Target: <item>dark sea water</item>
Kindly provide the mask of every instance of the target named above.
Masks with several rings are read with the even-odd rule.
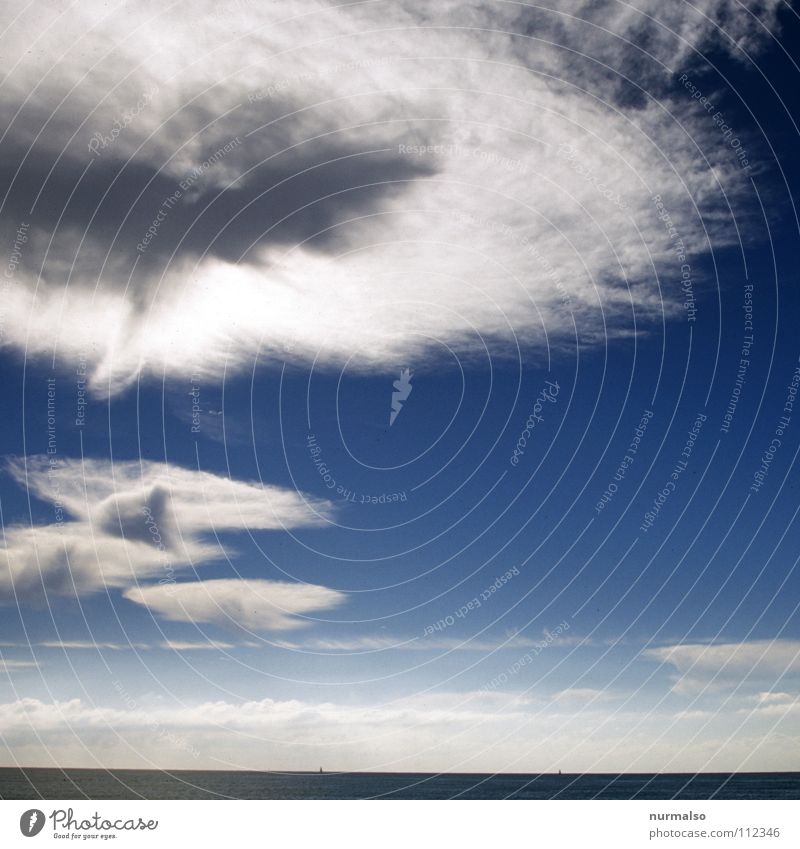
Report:
[[[428,799],[795,799],[800,798],[800,773],[674,774],[592,774],[582,775],[355,773],[280,773],[237,771],[183,771],[165,772],[154,770],[40,769],[0,768],[0,799],[226,799],[358,799],[373,798]]]

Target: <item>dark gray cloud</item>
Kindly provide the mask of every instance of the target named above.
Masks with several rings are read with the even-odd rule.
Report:
[[[74,262],[73,282],[95,282],[105,256],[115,274],[102,280],[125,286],[131,264],[138,258],[141,271],[160,271],[165,263],[207,255],[231,262],[254,261],[255,251],[270,245],[304,244],[314,250],[332,249],[344,234],[334,226],[351,218],[377,212],[413,180],[434,174],[432,161],[399,156],[396,149],[372,152],[356,139],[331,137],[299,143],[291,151],[263,156],[264,146],[258,134],[247,138],[248,124],[243,122],[230,140],[205,145],[197,155],[198,162],[179,177],[142,158],[122,162],[111,151],[97,157],[62,155],[58,163],[51,149],[25,151],[8,143],[0,149],[0,182],[11,187],[3,211],[3,229],[8,235],[23,221],[31,222],[34,233],[20,265],[33,275],[42,271],[44,279],[55,283]],[[214,170],[224,168],[221,185]],[[148,241],[148,229],[155,224],[156,232]],[[235,145],[228,153],[218,153],[231,143]]]
[[[684,90],[664,95],[668,70],[693,66],[699,51],[724,49],[741,54],[768,41],[779,4],[710,0],[689,4],[559,1],[550,8],[455,0],[310,6],[293,1],[253,6],[234,21],[218,15],[214,3],[198,3],[195,18],[169,7],[144,20],[126,3],[107,14],[89,0],[68,17],[57,3],[42,3],[44,28],[34,51],[14,50],[2,58],[9,75],[0,103],[12,119],[0,145],[1,177],[11,187],[1,212],[4,239],[11,244],[20,221],[30,219],[31,234],[9,292],[5,342],[30,356],[78,352],[92,345],[91,391],[119,391],[145,369],[165,375],[243,368],[257,351],[290,352],[297,360],[339,364],[359,350],[368,369],[421,352],[426,337],[468,350],[479,337],[537,345],[572,341],[578,323],[583,341],[640,333],[654,317],[679,315],[680,291],[654,282],[675,256],[652,199],[657,192],[693,255],[738,241],[732,206],[740,223],[748,177],[718,127]],[[41,266],[45,283],[31,299]],[[35,313],[35,333],[21,326]]]

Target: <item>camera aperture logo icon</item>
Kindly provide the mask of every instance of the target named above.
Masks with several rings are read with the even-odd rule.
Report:
[[[44,813],[38,809],[31,809],[24,812],[20,818],[20,830],[23,835],[27,837],[32,837],[38,835],[42,830],[45,824],[46,818]]]

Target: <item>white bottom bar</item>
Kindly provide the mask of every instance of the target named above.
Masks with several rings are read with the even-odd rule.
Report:
[[[800,804],[796,801],[568,801],[176,801],[0,801],[0,846],[36,846],[35,842],[152,847],[271,847],[374,849],[410,849],[446,846],[461,849],[496,849],[551,846],[571,849],[711,846],[720,848],[753,845],[760,848],[800,846]],[[38,832],[33,836],[23,835],[23,828]]]

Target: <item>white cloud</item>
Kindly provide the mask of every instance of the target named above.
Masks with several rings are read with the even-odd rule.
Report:
[[[353,355],[353,367],[371,369],[435,349],[437,339],[467,352],[479,347],[481,336],[535,347],[570,338],[576,321],[583,340],[631,333],[659,313],[675,314],[678,295],[668,238],[650,197],[659,192],[692,256],[707,250],[706,227],[716,247],[737,239],[725,214],[746,186],[734,157],[705,113],[683,93],[629,107],[618,102],[618,80],[601,77],[597,66],[546,42],[544,35],[617,68],[644,66],[643,53],[630,43],[646,36],[649,54],[678,65],[711,42],[751,47],[766,37],[759,24],[731,0],[676,7],[565,2],[539,14],[512,4],[371,4],[349,8],[288,2],[248,7],[245,27],[233,22],[230,41],[215,26],[207,33],[195,21],[214,16],[215,3],[199,4],[190,21],[180,11],[152,10],[157,18],[88,2],[64,19],[49,5],[37,27],[42,39],[34,51],[6,54],[5,63],[21,60],[7,82],[8,111],[38,82],[37,105],[21,112],[9,133],[22,144],[50,120],[35,149],[42,156],[64,151],[83,170],[91,131],[104,132],[155,82],[160,90],[91,167],[99,177],[109,162],[135,155],[136,167],[159,170],[160,192],[177,183],[235,135],[244,141],[207,170],[185,207],[212,200],[209,191],[239,181],[207,214],[206,228],[169,236],[171,210],[141,259],[135,288],[128,285],[135,249],[164,198],[147,196],[146,210],[109,234],[96,219],[78,259],[74,248],[87,220],[62,222],[63,232],[33,234],[29,252],[50,245],[42,281],[23,268],[7,296],[6,342],[34,355],[57,351],[65,359],[92,346],[91,376],[95,392],[118,391],[143,371],[171,376],[244,368],[259,350],[263,360],[290,358],[336,366]],[[76,47],[51,69],[53,39],[62,45],[74,28]],[[230,243],[246,234],[259,241],[240,265]],[[535,15],[538,40],[500,34],[503,26],[525,32]],[[773,27],[776,2],[750,5]],[[284,231],[269,229],[271,207],[280,208]],[[445,145],[419,156],[400,145]],[[60,98],[74,84],[68,107],[57,109]],[[663,292],[656,284],[655,269],[665,271]],[[324,229],[329,241],[305,241]],[[320,164],[340,158],[333,174]],[[124,212],[136,198],[118,197]],[[606,28],[579,22],[581,15]]]
[[[397,635],[368,635],[340,638],[309,638],[298,641],[281,640],[272,643],[283,648],[346,653],[397,650],[436,651],[462,651],[493,652],[499,650],[521,650],[543,646],[543,640],[513,635],[502,637],[481,638],[459,637],[405,637]],[[590,639],[578,637],[551,637],[547,645],[559,646],[590,645]]]
[[[533,698],[521,698],[503,693],[446,693],[415,696],[384,704],[367,705],[265,698],[239,702],[219,700],[180,705],[136,698],[121,692],[127,708],[88,704],[78,698],[50,703],[28,698],[0,705],[0,733],[14,748],[17,758],[30,765],[56,764],[126,766],[316,770],[320,764],[333,770],[536,772],[543,771],[654,772],[667,763],[676,771],[792,770],[798,740],[780,725],[787,715],[755,710],[742,717],[735,711],[686,718],[677,721],[674,712],[625,712],[606,707],[588,711]],[[740,727],[736,739],[730,737],[731,726]]]
[[[172,651],[189,651],[251,649],[262,649],[268,646],[292,650],[342,654],[402,651],[460,651],[469,652],[522,651],[542,645],[542,641],[519,636],[479,638],[439,637],[414,637],[386,634],[345,637],[316,637],[306,636],[300,639],[270,639],[268,643],[251,641],[223,642],[212,640],[193,640],[169,639],[154,643],[133,642],[129,643],[85,640],[48,640],[36,643],[8,643],[5,647],[19,649],[42,648],[74,651],[147,651],[161,649]],[[591,639],[583,637],[552,637],[548,645],[554,647],[565,647],[579,645],[592,645]],[[239,595],[247,596],[250,591],[244,588]],[[174,592],[174,588],[165,590],[167,595]],[[226,618],[224,624],[232,624]],[[266,587],[270,591],[275,587]],[[171,609],[179,605],[170,605]],[[599,692],[586,690],[581,692]]]
[[[205,651],[209,650],[220,651],[222,650],[227,651],[238,647],[231,643],[215,641],[210,640],[206,642],[173,640],[169,640],[158,644],[158,648],[164,649],[176,652],[193,651]]]
[[[594,704],[598,702],[609,700],[612,696],[606,691],[590,688],[569,688],[555,694],[554,698],[556,702],[583,704]]]
[[[763,692],[758,694],[758,700],[760,704],[785,704],[797,701],[798,697],[785,692]]]
[[[137,650],[143,650],[149,648],[149,645],[136,642],[130,643],[117,643],[104,641],[78,640],[47,640],[33,645],[48,649],[57,649],[65,651],[80,650],[91,650],[96,651],[109,650],[114,651]]]
[[[35,668],[39,666],[39,663],[35,661],[21,661],[0,659],[0,672],[10,673],[16,670],[23,669]]]
[[[661,661],[674,667],[678,674],[675,679],[674,690],[689,694],[708,689],[734,688],[746,679],[756,682],[768,680],[777,681],[784,676],[796,676],[800,671],[800,640],[759,640],[741,643],[680,644],[645,650],[644,656]]]
[[[204,641],[167,640],[155,644],[151,644],[138,642],[124,643],[84,640],[51,640],[34,644],[38,647],[68,651],[101,651],[105,650],[116,651],[127,651],[131,650],[142,651],[157,649],[164,649],[172,651],[218,650],[228,650],[236,648],[235,644],[210,640]],[[19,644],[14,647],[23,647]]]
[[[232,480],[217,475],[149,461],[112,462],[96,460],[62,460],[50,467],[47,458],[35,457],[9,463],[10,474],[35,496],[54,505],[55,523],[41,526],[14,526],[6,527],[0,553],[0,595],[6,599],[30,600],[46,593],[72,595],[96,591],[104,587],[124,587],[145,579],[174,580],[174,572],[224,557],[222,546],[203,541],[202,536],[224,531],[284,528],[318,524],[330,513],[330,504],[275,486]]]
[[[144,586],[127,589],[123,594],[129,600],[145,606],[153,612],[173,621],[196,623],[211,623],[223,626],[237,626],[258,631],[294,629],[309,624],[307,616],[316,612],[335,608],[347,598],[343,593],[319,585],[263,580],[251,580],[217,579],[197,582]]]
[[[177,545],[179,537],[212,528],[221,531],[244,529],[280,529],[321,523],[321,516],[330,515],[331,507],[327,501],[300,496],[296,491],[264,483],[239,481],[208,472],[144,460],[113,462],[107,460],[59,458],[51,467],[47,457],[35,456],[9,462],[8,469],[15,480],[41,499],[52,502],[58,497],[65,510],[73,516],[92,522],[95,528],[135,540],[152,543],[153,533],[141,516],[145,507],[149,510],[165,545]]]

